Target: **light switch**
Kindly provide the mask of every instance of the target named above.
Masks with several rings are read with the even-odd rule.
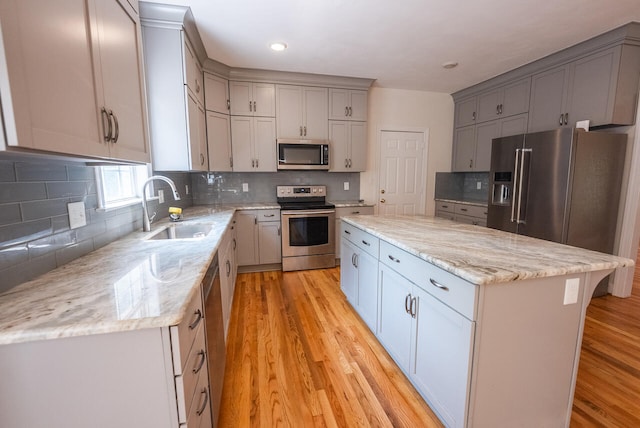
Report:
[[[348,191],[350,187],[350,183],[348,182],[344,182],[343,187],[344,185],[344,190],[347,191]]]
[[[242,183],[242,191],[244,192],[248,192],[249,190],[249,188],[248,183]]]
[[[72,203],[67,203],[68,211],[70,228],[73,229],[84,226],[88,223],[86,221],[85,206],[84,202],[76,202]]]
[[[476,185],[476,189],[479,190],[481,190],[482,186],[482,182],[481,181],[477,181]]]
[[[579,294],[580,278],[573,278],[571,279],[567,279],[565,283],[564,304],[565,305],[573,304],[577,303]]]

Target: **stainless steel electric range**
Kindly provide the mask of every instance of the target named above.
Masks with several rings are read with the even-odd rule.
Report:
[[[277,186],[277,201],[281,207],[282,237],[282,271],[288,271],[334,267],[335,263],[335,205],[326,202],[326,185],[304,185],[302,186]]]

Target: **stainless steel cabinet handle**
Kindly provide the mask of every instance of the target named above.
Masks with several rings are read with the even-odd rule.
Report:
[[[189,329],[191,330],[195,329],[201,320],[202,318],[202,313],[200,309],[197,309],[194,313],[194,319],[189,325]]]
[[[432,278],[430,278],[430,283],[436,287],[445,291],[449,291],[449,288],[438,282]]]
[[[371,246],[372,245],[368,242],[364,240],[361,240],[362,243],[367,246]]]
[[[460,210],[464,212],[467,212],[469,210],[465,208],[461,208]]]
[[[417,312],[416,310],[417,306],[417,299],[418,298],[414,297],[411,299],[410,308],[410,314],[412,318],[416,318]]]
[[[351,117],[352,117],[352,107],[349,106],[348,109],[349,113],[348,116]]]
[[[360,214],[360,211],[352,211],[351,214]]]
[[[353,167],[352,166],[352,160],[353,159],[349,158],[348,163],[349,168]]]
[[[568,123],[569,113],[565,113],[564,118],[564,124],[567,125]]]
[[[355,255],[357,254],[353,253],[352,254],[351,260],[352,266],[356,267],[354,266],[356,266],[355,259]]]
[[[255,166],[255,159],[252,159],[252,168],[256,167]]]
[[[273,217],[276,215],[274,214],[264,214],[263,217],[269,217],[267,218]]]
[[[253,108],[254,112],[257,112],[257,108],[256,101],[254,101],[253,104]]]
[[[231,156],[229,159],[230,163],[230,167],[233,167],[233,159]]]
[[[249,106],[250,112],[253,111],[252,107],[252,103],[253,102],[249,101]]]
[[[357,268],[358,268],[359,262],[359,256],[358,254],[354,254],[355,258],[355,262],[354,266]]]
[[[230,110],[230,101],[228,98],[226,102],[227,106],[227,109]]]
[[[237,246],[237,242],[235,238],[233,240],[233,250],[236,250]]]
[[[348,167],[348,159],[345,159],[345,168]]]
[[[281,236],[281,227],[278,227],[277,230],[277,235],[280,236]]]
[[[345,233],[350,235],[352,233],[348,230],[343,231],[345,232]]]
[[[307,128],[305,125],[303,128],[304,131],[303,136],[306,136],[307,134]]]
[[[388,255],[388,258],[392,261],[397,262],[395,263],[400,263],[400,260],[396,258],[391,255]]]
[[[411,294],[408,294],[405,298],[405,312],[408,313],[409,313],[410,310],[409,305],[409,299],[411,298]]]
[[[496,115],[499,115],[500,113],[500,105],[498,105],[500,104],[496,105]]]
[[[348,108],[349,107],[345,106],[345,116],[348,116]]]
[[[469,166],[470,170],[473,166],[473,159],[470,159]]]
[[[114,123],[114,134],[115,134],[112,139],[113,143],[117,143],[117,142],[119,138],[119,123],[116,115],[114,115],[112,111],[109,111],[110,115],[113,119]]]
[[[206,388],[202,388],[201,393],[204,397],[200,408],[197,409],[197,415],[199,416],[203,413],[207,406],[209,399],[208,393],[208,389],[205,387]]]
[[[476,119],[476,114],[475,110],[472,114],[472,120],[475,121]]]
[[[226,273],[227,277],[229,277],[231,272],[231,264],[229,260],[227,260],[226,263]]]
[[[301,125],[300,128],[300,136],[303,136],[303,130]]]
[[[259,168],[259,159],[256,159],[256,168]]]
[[[563,124],[563,122],[564,118],[563,120],[564,115],[561,113],[559,117],[559,125],[562,126]]]
[[[103,125],[104,135],[104,141],[108,143],[111,139],[112,129],[112,123],[106,108],[102,107],[101,112]]]
[[[199,372],[202,368],[206,360],[206,356],[205,351],[201,349],[201,350],[197,352],[200,358],[198,364],[197,364],[193,367],[192,372],[195,374]]]
[[[203,154],[200,154],[201,165],[205,165],[204,164],[205,159]]]

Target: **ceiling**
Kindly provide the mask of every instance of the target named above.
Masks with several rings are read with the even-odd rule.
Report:
[[[209,57],[232,67],[315,73],[376,79],[375,86],[452,93],[632,21],[640,21],[640,3],[636,0],[557,0],[552,2],[524,0],[296,0],[160,0],[161,3],[190,6]],[[273,41],[287,42],[288,49],[278,53],[268,49]],[[459,62],[458,67],[446,71],[441,65],[449,61]]]

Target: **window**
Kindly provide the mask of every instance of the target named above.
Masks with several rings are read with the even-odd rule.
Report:
[[[149,167],[146,165],[109,165],[107,166],[101,166],[96,168],[96,177],[98,186],[99,208],[104,209],[116,208],[141,202],[142,197],[142,186],[144,182],[149,176]]]

